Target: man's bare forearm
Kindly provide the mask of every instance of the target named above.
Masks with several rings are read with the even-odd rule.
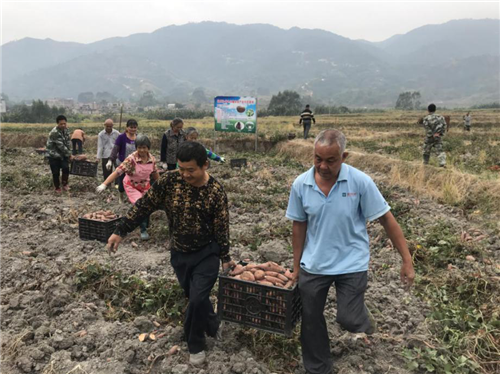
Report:
[[[389,238],[400,254],[404,263],[411,262],[412,261],[410,253],[403,233],[399,225],[390,211],[383,216],[379,220],[386,232]]]
[[[293,261],[294,265],[294,272],[298,271],[300,267],[300,262],[302,255],[304,245],[306,236],[307,228],[307,222],[293,221],[292,234]]]

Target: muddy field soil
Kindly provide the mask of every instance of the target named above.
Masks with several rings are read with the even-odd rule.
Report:
[[[126,310],[118,311],[95,289],[81,286],[81,271],[90,265],[120,274],[123,278],[135,276],[149,285],[164,277],[171,286],[177,284],[165,246],[168,230],[164,212],[154,212],[150,229],[151,240],[142,243],[137,230],[128,236],[116,255],[109,255],[103,243],[79,239],[78,218],[86,213],[107,208],[121,216],[130,208],[129,204],[119,204],[116,189],[97,196],[94,190],[102,178],[70,177],[71,191],[57,195],[52,190],[48,165],[31,148],[2,149],[1,323],[2,349],[1,372],[10,374],[31,373],[55,374],[84,373],[112,374],[117,373],[145,374],[166,373],[303,373],[297,327],[293,338],[283,338],[230,323],[224,323],[221,340],[208,339],[207,364],[197,369],[189,365],[187,347],[182,338],[182,312],[176,316]],[[342,373],[408,373],[407,364],[401,353],[405,347],[423,346],[432,339],[425,322],[429,307],[412,292],[404,291],[399,282],[400,257],[387,240],[380,225],[372,222],[369,226],[372,254],[366,301],[378,324],[378,332],[371,336],[344,332],[336,322],[335,293],[332,288],[325,311],[337,372]],[[232,252],[233,259],[272,260],[291,268],[291,223],[284,218],[289,188],[294,178],[307,169],[300,164],[279,157],[232,154],[226,158],[249,157],[249,167],[242,169],[232,169],[227,165],[213,165],[209,170],[225,187],[230,200]],[[412,207],[414,215],[422,217],[418,224],[431,227],[439,218],[466,228],[470,224],[457,210],[408,195],[403,191],[395,191],[393,198]],[[181,348],[170,355],[166,353],[174,346]],[[494,251],[499,244],[494,240],[490,245]],[[149,334],[143,342],[138,339],[143,333]]]

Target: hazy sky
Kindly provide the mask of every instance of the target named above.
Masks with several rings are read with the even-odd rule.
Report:
[[[49,38],[59,41],[73,41],[87,43],[115,36],[127,36],[135,33],[150,32],[168,25],[182,25],[190,22],[219,21],[237,24],[266,23],[286,29],[296,26],[303,28],[317,28],[327,30],[352,39],[365,39],[371,41],[380,41],[396,34],[405,33],[415,28],[428,24],[439,24],[454,19],[473,18],[471,19],[500,18],[500,1],[483,2],[479,1],[460,2],[456,1],[415,1],[411,2],[391,1],[351,1],[347,2],[335,1],[286,1],[260,0],[246,1],[242,0],[220,1],[94,1],[87,0],[43,1],[16,1],[0,0],[2,13],[1,26],[1,44],[27,37],[44,39]]]

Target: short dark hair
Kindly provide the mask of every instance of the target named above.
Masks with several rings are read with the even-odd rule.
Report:
[[[207,160],[207,152],[204,146],[197,142],[185,141],[179,147],[177,153],[177,159],[182,162],[188,162],[192,160],[195,160],[198,166],[202,167],[206,164]]]
[[[436,105],[434,104],[430,104],[428,107],[428,112],[430,112],[431,113],[436,111]]]
[[[67,122],[67,118],[63,115],[58,115],[56,118],[56,122],[57,124],[61,121],[63,120]]]
[[[174,118],[171,122],[170,124],[171,128],[172,128],[177,125],[181,123],[183,123],[183,119],[179,118]]]
[[[305,107],[308,108],[311,106],[308,104],[307,103]]]
[[[138,127],[138,124],[136,120],[134,119],[129,119],[126,124],[126,127],[130,127],[133,126]]]
[[[149,139],[146,135],[142,134],[139,134],[136,138],[135,142],[136,148],[140,147],[141,146],[147,146],[148,149],[151,149],[151,143]]]

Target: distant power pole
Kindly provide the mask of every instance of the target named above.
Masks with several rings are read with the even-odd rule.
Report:
[[[122,103],[120,110],[119,128],[119,132],[121,132],[122,115],[123,111],[123,105]]]

